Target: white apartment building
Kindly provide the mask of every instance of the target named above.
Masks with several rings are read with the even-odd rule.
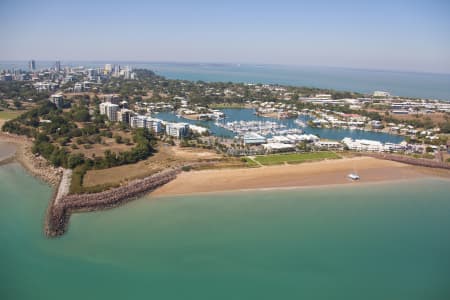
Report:
[[[350,138],[347,137],[342,140],[342,143],[346,145],[350,150],[361,151],[377,152],[381,152],[384,151],[384,146],[381,142],[372,140],[368,140],[364,139],[358,140],[359,139],[354,140]]]
[[[119,121],[118,120],[117,112],[119,111],[119,105],[110,103],[108,102],[102,102],[104,103],[100,103],[99,107],[100,111],[100,114],[105,115],[107,115],[108,119],[113,122]]]
[[[122,109],[117,112],[117,120],[120,122],[124,123],[129,124],[131,120],[131,116],[133,115],[133,111],[128,109]]]
[[[51,95],[49,100],[57,106],[57,108],[62,108],[63,106],[63,95],[61,94],[54,94],[52,95]]]
[[[341,143],[336,141],[321,140],[321,141],[316,142],[315,145],[316,146],[320,148],[325,149],[341,150],[343,147]]]
[[[132,116],[130,119],[130,126],[133,128],[146,128],[152,131],[157,134],[161,132],[162,132],[162,120],[141,115],[136,115],[138,116]]]
[[[179,139],[188,135],[189,131],[189,124],[185,123],[166,123],[166,133],[167,135],[175,137]]]

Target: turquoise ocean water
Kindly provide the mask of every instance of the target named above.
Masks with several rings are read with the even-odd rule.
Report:
[[[441,74],[410,72],[373,70],[307,66],[259,65],[235,64],[191,63],[131,62],[82,61],[71,62],[62,61],[63,65],[94,67],[102,67],[107,63],[112,63],[124,66],[129,65],[136,68],[145,68],[153,70],[158,74],[173,79],[234,82],[280,84],[299,86],[305,86],[370,93],[377,90],[389,91],[392,95],[421,98],[434,98],[450,101],[450,74]],[[0,61],[0,69],[27,69],[27,61]],[[43,61],[37,61],[37,69],[52,67],[55,62]]]
[[[179,197],[145,197],[113,210],[72,216],[68,233],[60,239],[48,240],[42,234],[43,217],[51,192],[50,188],[29,175],[17,164],[0,166],[0,299],[295,299],[450,299],[450,189],[447,180],[425,179],[402,183],[358,185]]]

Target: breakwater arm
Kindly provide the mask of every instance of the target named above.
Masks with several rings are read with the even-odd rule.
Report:
[[[58,187],[58,191],[52,200],[48,209],[45,222],[45,232],[47,236],[54,237],[62,235],[66,232],[71,213],[100,210],[115,207],[149,192],[167,183],[176,178],[177,174],[182,171],[180,167],[176,169],[164,171],[142,179],[134,180],[126,185],[98,193],[88,194],[78,194],[68,195],[64,193],[62,183]],[[61,189],[62,194],[58,193]]]

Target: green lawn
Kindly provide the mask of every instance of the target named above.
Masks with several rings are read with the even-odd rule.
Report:
[[[272,165],[288,163],[289,164],[303,163],[303,162],[319,160],[328,159],[337,159],[341,157],[333,152],[312,152],[310,153],[300,153],[278,154],[260,156],[256,156],[255,160],[264,165]]]
[[[234,108],[245,108],[245,104],[241,103],[214,103],[209,105],[209,108],[216,109]]]
[[[0,119],[4,119],[6,120],[13,119],[22,113],[23,113],[23,111],[19,112],[13,111],[0,111]]]
[[[260,165],[255,162],[255,161],[248,157],[243,158],[243,161],[245,161],[247,167],[260,167]]]

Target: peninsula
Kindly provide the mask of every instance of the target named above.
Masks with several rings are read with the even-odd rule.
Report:
[[[350,184],[346,174],[357,171],[363,183],[402,180],[430,176],[450,178],[450,159],[448,138],[450,132],[449,103],[436,100],[395,97],[383,92],[368,94],[312,88],[276,85],[169,80],[148,70],[107,64],[104,68],[55,68],[33,72],[19,71],[13,77],[10,70],[1,71],[0,92],[1,145],[0,162],[9,163],[14,155],[32,173],[55,187],[55,192],[49,204],[45,224],[45,233],[52,238],[67,231],[70,214],[115,207],[147,193],[158,196],[268,188],[287,188],[317,185]],[[330,133],[346,134],[344,138],[335,139],[325,137]],[[373,135],[381,139],[370,139]]]

